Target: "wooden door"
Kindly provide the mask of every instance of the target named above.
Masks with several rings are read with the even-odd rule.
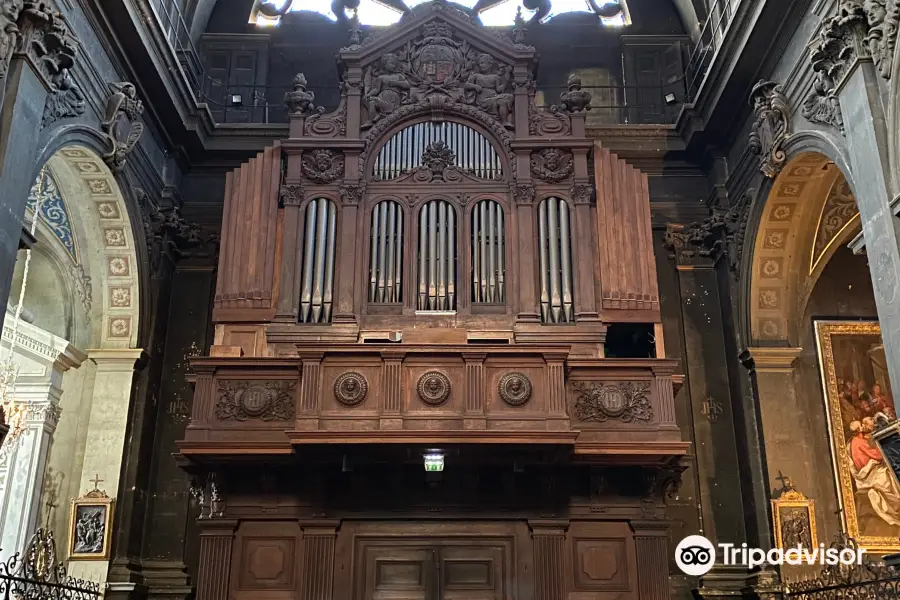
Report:
[[[508,563],[504,546],[476,541],[428,539],[428,546],[413,540],[395,540],[365,545],[356,574],[354,600],[503,600],[510,597]]]

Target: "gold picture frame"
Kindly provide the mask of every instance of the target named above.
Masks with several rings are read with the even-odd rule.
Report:
[[[110,559],[111,530],[114,502],[105,492],[95,488],[83,496],[72,501],[69,523],[68,540],[68,556],[70,560],[106,560]]]
[[[880,328],[877,321],[853,321],[815,320],[814,325],[816,342],[829,434],[830,445],[843,531],[869,553],[891,553],[900,551],[900,526],[889,521],[900,521],[900,488],[871,437],[874,416],[880,412],[892,416],[896,413],[887,374]]]
[[[815,502],[791,487],[781,493],[779,497],[771,500],[776,548],[783,549],[796,548],[798,544],[807,549],[814,549],[818,547],[818,542],[815,512]]]

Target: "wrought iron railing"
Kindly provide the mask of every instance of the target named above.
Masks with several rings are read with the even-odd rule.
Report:
[[[190,30],[178,5],[178,0],[151,0],[151,5],[174,53],[180,64],[188,86],[195,99],[199,101],[207,78],[200,56],[192,42]]]
[[[724,40],[729,27],[733,20],[737,7],[744,0],[715,0],[709,10],[708,16],[700,33],[699,37],[696,41],[687,66],[685,77],[687,85],[687,101],[695,102],[706,75],[716,55]]]
[[[55,540],[52,531],[40,528],[32,537],[24,553],[17,553],[0,564],[0,600],[100,600],[100,584],[75,578],[69,575],[64,564],[56,560]]]
[[[648,124],[670,124],[675,121],[684,101],[684,81],[680,79],[670,84],[649,86],[627,85],[615,85],[597,86],[583,85],[582,89],[590,91],[592,96],[590,101],[591,109],[586,116],[587,127],[603,125]],[[559,103],[560,94],[568,89],[562,86],[544,86],[539,89],[536,99],[537,106],[545,108]]]

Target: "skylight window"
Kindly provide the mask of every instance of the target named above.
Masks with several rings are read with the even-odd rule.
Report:
[[[550,12],[541,18],[541,22],[547,22],[560,15],[575,12],[598,14],[603,25],[610,26],[622,26],[631,24],[625,0],[552,0]],[[336,16],[332,13],[330,3],[322,0],[256,0],[249,21],[261,27],[278,25],[283,12],[313,12],[324,16],[332,21],[337,21]],[[389,26],[398,22],[403,15],[402,4],[411,9],[432,0],[360,0],[358,15],[362,25],[375,26]],[[520,9],[524,19],[528,20],[533,17],[536,11],[526,9],[520,0],[503,0],[479,12],[479,17],[485,26],[508,27],[513,25],[516,14]],[[455,3],[467,8],[473,8],[478,4],[478,0],[456,0]]]

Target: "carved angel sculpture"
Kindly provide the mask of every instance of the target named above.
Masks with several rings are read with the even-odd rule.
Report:
[[[17,2],[4,3],[0,12],[0,80],[4,79],[7,74],[11,57],[15,49],[18,40],[19,32],[17,23],[19,8]]]
[[[494,58],[487,54],[480,54],[476,60],[476,71],[470,75],[465,85],[467,91],[474,93],[474,103],[481,109],[499,118],[502,124],[508,128],[512,128],[512,117],[514,97],[509,91],[511,80],[508,68],[504,67],[496,71]]]
[[[120,171],[124,168],[127,155],[131,152],[142,134],[144,127],[137,119],[143,114],[143,103],[137,98],[135,86],[129,82],[110,83],[110,88],[112,92],[107,101],[106,112],[100,126],[110,142],[111,150],[102,157],[114,172]]]
[[[406,77],[400,70],[400,61],[397,55],[393,53],[387,53],[381,57],[380,70],[377,74],[371,69],[366,72],[364,84],[365,88],[365,96],[364,100],[368,111],[368,122],[363,126],[370,126],[386,115],[399,108],[409,91],[411,86]]]

